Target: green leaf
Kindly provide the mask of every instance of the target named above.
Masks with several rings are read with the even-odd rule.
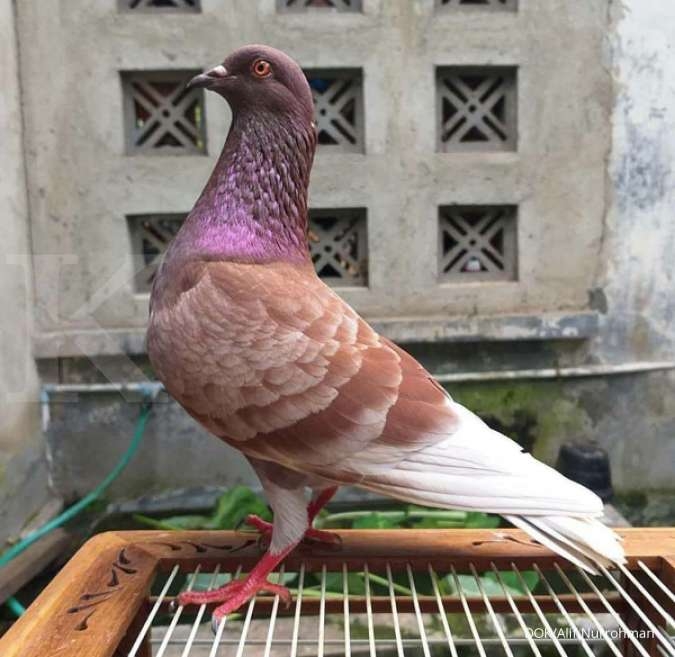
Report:
[[[218,498],[214,512],[210,515],[180,515],[159,519],[155,519],[138,514],[133,517],[139,523],[158,529],[169,530],[222,529],[236,529],[249,514],[255,514],[266,520],[271,520],[271,514],[265,501],[248,488],[244,486],[236,486],[226,491]]]
[[[476,580],[472,575],[458,574],[457,578],[464,593],[467,597],[482,597],[480,589]],[[487,596],[496,596],[503,595],[503,590],[497,581],[486,576],[479,576],[480,582]],[[447,578],[455,590],[454,583],[454,577],[448,576]]]
[[[194,584],[193,582],[192,590],[197,591],[206,591],[212,584],[212,588],[217,588],[223,586],[231,581],[232,578],[230,574],[222,573],[215,576],[211,573],[200,573],[195,576]],[[187,589],[188,582],[192,581],[191,578],[187,578],[185,584],[181,589],[183,590]]]
[[[494,515],[490,515],[480,512],[468,512],[464,527],[469,528],[497,528],[500,524],[500,518]]]
[[[510,593],[514,594],[523,595],[527,593],[515,572],[509,571],[500,571],[501,578]],[[539,575],[534,571],[521,571],[521,574],[526,584],[529,591],[534,591],[539,581]],[[491,577],[497,582],[496,576],[492,573],[487,573],[484,577]]]
[[[487,596],[504,596],[502,586],[494,572],[488,572],[479,576],[480,583]],[[511,571],[500,571],[501,578],[510,595],[522,595],[526,594],[516,574]],[[473,575],[458,574],[457,578],[466,596],[474,596],[481,597],[481,593],[477,582]],[[439,580],[439,587],[442,593],[457,593],[453,575],[448,575]],[[531,592],[538,585],[539,577],[535,571],[523,571],[521,574]]]
[[[169,530],[184,530],[199,529],[203,528],[208,521],[210,517],[197,515],[174,516],[161,519],[162,520],[155,519],[139,514],[134,514],[133,519],[138,522],[156,529]]]
[[[431,517],[427,517],[419,520],[415,520],[410,523],[412,528],[428,529],[462,528],[465,526],[463,521],[457,520],[446,520],[441,518]]]
[[[365,595],[365,583],[363,578],[357,573],[349,573],[347,578],[348,590],[350,595]],[[343,594],[344,590],[343,585],[343,575],[340,573],[326,573],[326,590],[335,593]]]
[[[267,520],[271,519],[271,514],[264,500],[247,487],[243,486],[236,486],[223,493],[219,498],[213,515],[206,528],[211,529],[234,529],[250,514],[256,514]]]
[[[463,522],[469,513],[463,511],[425,507],[416,505],[408,505],[406,508],[406,513],[411,516],[415,515],[419,515],[422,517],[436,517],[459,522]]]
[[[384,529],[395,528],[400,525],[396,520],[386,516],[377,512],[373,512],[368,515],[359,518],[354,521],[352,525],[354,529]]]

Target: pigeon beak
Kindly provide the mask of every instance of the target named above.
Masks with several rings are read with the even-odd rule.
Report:
[[[212,89],[217,83],[217,82],[226,78],[229,74],[226,68],[222,65],[218,65],[213,68],[192,78],[186,85],[186,89],[201,88]]]

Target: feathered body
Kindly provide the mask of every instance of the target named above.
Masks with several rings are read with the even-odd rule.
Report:
[[[552,549],[586,567],[623,558],[616,536],[596,520],[602,513],[602,502],[592,493],[524,453],[516,443],[494,431],[451,398],[412,357],[376,332],[315,275],[307,248],[307,190],[315,143],[309,94],[290,60],[273,49],[256,46],[241,50],[224,62],[228,71],[269,61],[295,101],[288,112],[281,110],[284,90],[273,88],[272,99],[266,99],[263,78],[258,89],[264,103],[247,89],[221,91],[233,107],[233,125],[215,170],[165,258],[153,287],[148,335],[148,355],[170,394],[210,432],[245,453],[258,473],[275,514],[270,553],[249,579],[211,599],[227,600],[219,615],[232,610],[260,588],[275,590],[263,577],[310,529],[311,518],[337,485],[349,484],[418,504],[500,513]],[[307,512],[304,494],[306,486],[324,494]]]

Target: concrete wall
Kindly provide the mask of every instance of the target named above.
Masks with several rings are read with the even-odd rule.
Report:
[[[13,536],[47,499],[48,493],[44,442],[39,423],[39,384],[31,345],[32,305],[28,215],[24,166],[17,44],[12,1],[2,0],[0,4],[0,149],[1,174],[0,179],[0,212],[3,228],[0,246],[0,341],[0,547],[8,537]]]
[[[319,153],[312,183],[312,204],[318,207],[365,206],[369,211],[371,287],[344,294],[389,334],[402,340],[434,372],[449,375],[451,393],[551,463],[564,439],[595,440],[609,450],[617,489],[673,489],[675,466],[675,375],[658,361],[675,361],[673,271],[675,233],[672,164],[675,159],[675,71],[669,49],[675,38],[674,10],[656,0],[557,2],[521,2],[518,12],[435,12],[431,0],[364,0],[364,14],[276,15],[273,0],[203,0],[203,14],[132,15],[116,13],[117,2],[60,1],[58,11],[42,12],[39,0],[27,0],[20,5],[21,64],[28,131],[29,192],[38,299],[35,341],[43,382],[101,382],[150,378],[142,342],[147,298],[132,292],[126,213],[187,211],[210,169],[227,130],[228,111],[219,98],[207,95],[209,157],[125,156],[119,70],[199,68],[213,63],[242,42],[262,40],[290,51],[307,67],[354,66],[365,69],[366,153]],[[520,140],[517,153],[447,154],[435,152],[433,65],[496,64],[519,65]],[[512,283],[438,284],[435,267],[437,205],[451,203],[515,203],[519,205],[520,279]],[[174,487],[251,481],[249,468],[235,452],[206,437],[174,404],[160,404],[148,428],[147,443],[111,493],[122,497]],[[55,485],[68,498],[83,494],[102,478],[128,443],[138,407],[108,394],[73,403],[54,401],[47,439],[52,450]],[[59,65],[61,74],[35,85],[46,59]],[[546,378],[546,369],[574,368],[578,376]],[[514,379],[498,372],[527,369],[534,373]]]
[[[534,454],[552,463],[562,439],[593,440],[608,450],[617,490],[675,489],[675,374],[671,367],[675,357],[675,69],[671,50],[675,39],[675,6],[655,0],[627,0],[608,4],[605,63],[612,76],[611,147],[607,160],[603,226],[595,285],[587,292],[599,319],[597,336],[576,344],[519,345],[515,348],[483,345],[470,356],[420,348],[421,355],[444,371],[552,366],[584,363],[591,366],[652,362],[672,363],[668,370],[640,373],[543,381],[505,381],[483,384],[468,383],[451,386],[454,395],[527,445],[531,440]]]
[[[208,156],[127,155],[119,72],[133,70],[190,70],[212,65],[242,43],[263,42],[285,49],[309,69],[356,67],[363,70],[365,106],[365,153],[346,153],[320,149],[312,176],[311,205],[318,208],[367,207],[369,234],[369,287],[344,289],[345,297],[370,318],[378,318],[393,338],[405,337],[408,324],[432,337],[466,316],[493,317],[502,336],[535,337],[535,329],[514,315],[543,317],[552,334],[585,337],[595,326],[582,320],[591,310],[587,290],[594,286],[606,199],[604,162],[610,147],[611,78],[601,59],[607,24],[606,2],[561,3],[554,0],[522,3],[518,11],[440,10],[432,0],[366,0],[360,13],[277,13],[276,0],[203,0],[201,13],[159,13],[119,12],[117,1],[57,0],[52,12],[44,12],[42,0],[25,0],[20,4],[21,37],[27,45],[22,54],[30,179],[33,248],[36,254],[57,254],[65,259],[56,275],[51,265],[37,266],[37,354],[45,358],[88,353],[142,353],[148,295],[133,294],[132,254],[124,215],[188,211],[214,163],[228,128],[228,109],[217,95],[206,94]],[[450,65],[515,66],[518,70],[518,150],[486,153],[439,153],[437,147],[435,68]],[[438,206],[446,204],[513,204],[518,206],[518,279],[513,281],[449,284],[438,281]],[[41,76],[46,59],[59,67],[59,75]]]

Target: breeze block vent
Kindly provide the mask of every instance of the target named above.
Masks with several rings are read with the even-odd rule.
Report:
[[[509,205],[502,206],[444,206],[439,209],[439,265],[441,282],[466,282],[516,280],[517,274],[517,207]]]
[[[362,8],[362,4],[361,0],[277,0],[277,7],[278,11],[287,12],[297,12],[321,10],[331,10],[339,12],[359,12]]]
[[[517,10],[517,0],[436,0],[436,6],[441,8],[462,9],[471,9],[494,10],[498,11],[503,10]]]
[[[517,114],[516,67],[442,67],[437,70],[438,127],[439,151],[501,151],[515,150],[517,142]]]
[[[320,147],[326,147],[347,151],[364,151],[364,110],[361,69],[324,69],[305,71],[311,89],[315,105],[315,119],[317,126],[318,142]]]
[[[121,11],[133,11],[149,13],[163,12],[167,13],[172,12],[199,12],[201,8],[200,0],[119,0],[119,7]]]
[[[165,154],[186,155],[206,153],[206,139],[203,89],[185,89],[186,83],[200,71],[145,71],[122,73],[122,80],[125,108],[125,121],[127,136],[127,149],[129,154]]]
[[[132,253],[134,260],[134,291],[138,293],[148,293],[151,289],[160,262],[169,244],[180,228],[185,218],[184,214],[163,213],[165,214],[156,214],[129,215],[127,221],[131,242]]]
[[[311,257],[318,275],[327,283],[335,287],[346,286],[367,286],[368,249],[367,238],[366,209],[362,208],[350,208],[348,209],[314,209],[310,211],[309,242]]]

